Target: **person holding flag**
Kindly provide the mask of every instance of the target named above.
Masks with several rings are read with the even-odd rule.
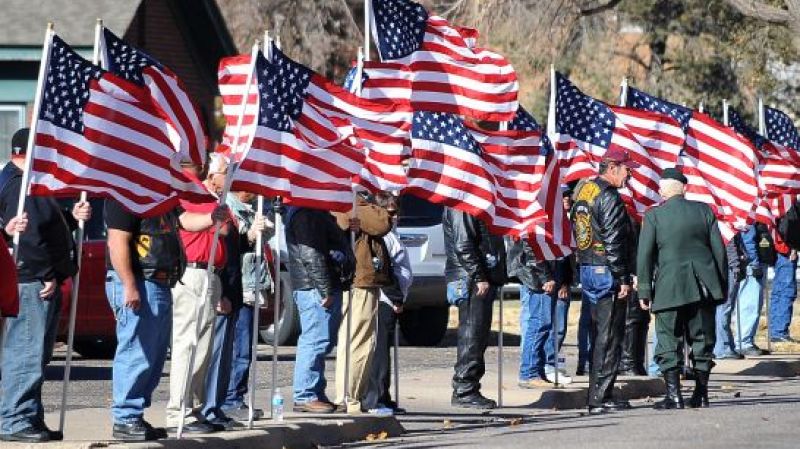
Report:
[[[24,205],[25,215],[17,217],[20,192],[27,188],[22,185],[23,174],[30,133],[28,128],[18,130],[13,136],[11,160],[0,173],[0,219],[4,224],[4,237],[11,238],[13,234],[24,230],[15,249],[17,261],[17,273],[19,284],[19,311],[17,317],[5,319],[5,333],[2,340],[2,377],[0,383],[3,394],[0,400],[0,441],[43,442],[61,437],[49,431],[44,421],[44,411],[41,394],[45,368],[51,359],[61,308],[61,285],[77,273],[77,266],[72,256],[75,245],[71,233],[77,226],[78,220],[89,220],[92,212],[88,202],[77,202],[70,213],[64,213],[54,198],[45,196],[26,196]]]

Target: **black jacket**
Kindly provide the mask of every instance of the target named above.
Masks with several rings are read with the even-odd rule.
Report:
[[[445,208],[443,214],[443,227],[446,258],[445,274],[447,282],[463,279],[467,279],[473,282],[488,282],[496,286],[501,286],[506,283],[506,256],[504,242],[502,237],[490,234],[486,225],[481,221],[465,213],[449,208]]]
[[[317,289],[323,298],[330,296],[335,291],[347,288],[352,280],[354,257],[346,235],[338,226],[334,217],[328,212],[320,210],[304,208],[288,208],[286,215],[286,236],[289,270],[294,290],[304,290]],[[343,264],[335,259],[344,260]]]
[[[749,261],[746,250],[743,243],[741,233],[737,233],[728,243],[726,246],[726,251],[728,263],[728,267],[731,276],[738,281],[743,280],[746,276],[746,268]]]
[[[60,282],[74,275],[77,271],[74,255],[75,244],[71,233],[78,225],[70,213],[64,214],[55,198],[27,196],[24,209],[28,217],[28,225],[26,231],[20,235],[19,254],[17,265],[19,282],[28,282],[50,280],[54,279]],[[0,226],[5,227],[9,220],[16,216],[22,182],[22,171],[9,161],[0,174]]]
[[[516,240],[507,237],[506,241],[508,249],[507,260],[508,277],[514,278],[527,287],[535,291],[541,291],[544,284],[550,281],[555,281],[557,289],[564,284],[569,285],[572,281],[572,269],[568,258],[552,261],[538,261],[528,241],[524,239]]]
[[[630,285],[630,277],[635,262],[630,260],[635,251],[635,237],[628,213],[617,189],[600,177],[584,182],[578,186],[574,197],[575,201],[571,215],[577,246],[577,258],[579,263],[585,265],[607,265],[617,283]]]

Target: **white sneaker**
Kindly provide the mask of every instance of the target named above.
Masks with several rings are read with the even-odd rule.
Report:
[[[568,376],[564,370],[560,370],[558,374],[558,385],[570,385],[573,381],[572,377]],[[551,369],[545,369],[545,376],[548,381],[555,384],[556,382],[555,370]]]
[[[382,407],[382,406],[377,408],[371,409],[369,409],[368,412],[371,415],[381,417],[387,417],[395,415],[393,409],[386,407]]]

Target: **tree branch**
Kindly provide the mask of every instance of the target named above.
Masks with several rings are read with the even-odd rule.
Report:
[[[772,6],[760,1],[750,0],[726,0],[727,3],[735,8],[742,14],[749,17],[765,21],[769,23],[780,24],[788,24],[794,20],[791,13],[786,10]]]
[[[612,9],[618,5],[622,0],[607,0],[605,1],[584,1],[577,5],[579,11],[581,15],[586,16],[597,14]]]

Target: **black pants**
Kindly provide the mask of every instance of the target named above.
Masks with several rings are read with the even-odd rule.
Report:
[[[476,287],[472,284],[470,290],[472,292],[468,300],[458,305],[459,318],[457,356],[452,384],[455,396],[464,397],[480,392],[480,381],[485,373],[485,365],[484,354],[489,340],[492,317],[493,300],[497,291],[496,287],[490,287],[489,291],[484,297],[476,297],[475,293]]]
[[[704,300],[675,308],[656,312],[655,325],[657,336],[657,342],[654,356],[662,373],[683,365],[684,350],[691,349],[691,356],[695,370],[709,372],[714,365],[713,358],[713,350],[716,340],[715,328],[716,324],[715,320],[716,308],[712,302]],[[684,347],[683,342],[684,334],[689,348]]]
[[[625,324],[625,329],[620,366],[620,371],[632,371],[638,375],[646,375],[645,364],[645,356],[647,341],[648,328],[650,321],[650,316],[649,312],[641,309],[638,298],[634,291],[628,297]]]
[[[606,298],[600,299],[592,311],[592,359],[590,375],[590,384],[588,402],[588,406],[599,407],[604,402],[612,399],[612,394],[618,371],[624,334],[625,320],[627,304],[627,300],[617,300],[616,295]]]
[[[375,348],[369,375],[370,376],[368,388],[362,403],[362,407],[367,410],[376,408],[380,405],[387,406],[392,405],[392,399],[390,394],[391,376],[391,350],[393,346],[395,327],[397,317],[390,305],[380,301],[378,308]]]

